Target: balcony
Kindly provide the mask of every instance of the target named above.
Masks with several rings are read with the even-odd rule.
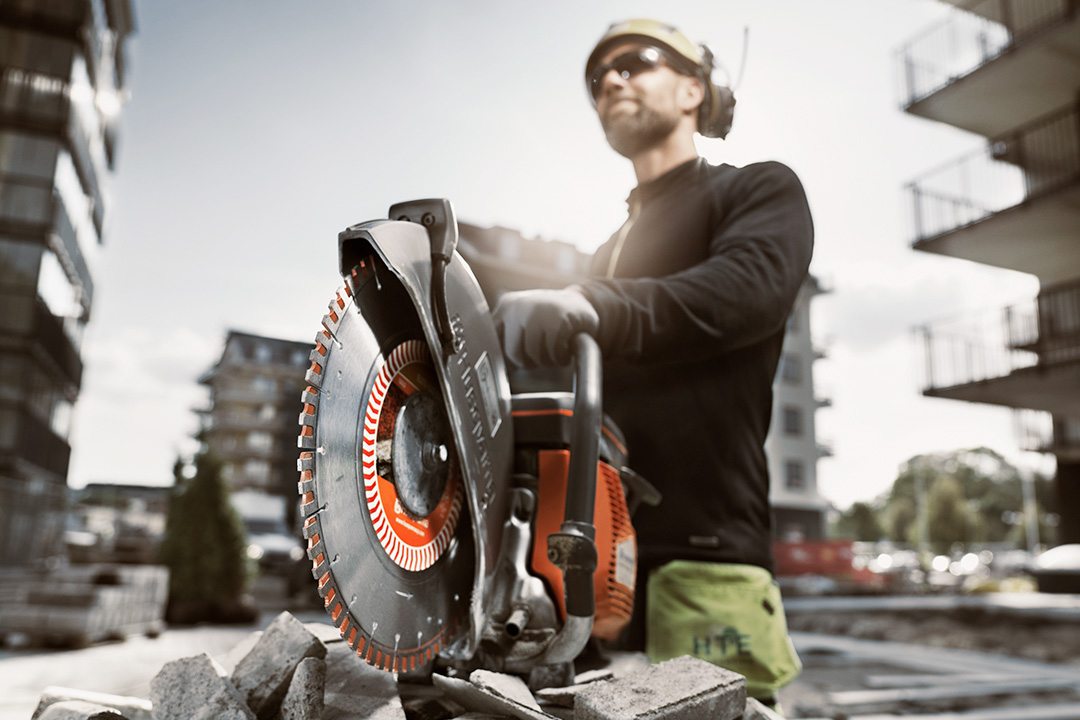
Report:
[[[0,407],[0,464],[10,468],[24,462],[44,470],[62,481],[67,475],[70,453],[70,447],[64,439],[54,433],[49,426],[27,411],[25,407],[14,403],[2,403]]]
[[[1080,108],[1073,105],[1054,112],[1016,130],[989,140],[984,148],[931,171],[906,186],[914,235],[913,248],[1034,274],[1048,285],[1080,277],[1080,215],[1074,211],[1080,204]]]
[[[1080,22],[1070,0],[969,0],[959,3],[964,9],[951,12],[947,20],[921,34],[896,52],[903,109],[910,113],[989,137],[1025,123],[1075,99],[1075,88],[1080,86]]]
[[[1026,410],[1022,410],[1014,412],[1014,423],[1021,450],[1054,454],[1061,460],[1073,462],[1080,461],[1080,419],[1052,415],[1048,413]]]
[[[14,68],[0,74],[0,122],[10,127],[37,134],[44,134],[63,139],[71,154],[84,189],[92,199],[91,212],[97,234],[101,236],[104,220],[103,196],[99,174],[106,171],[106,167],[98,167],[91,149],[95,139],[71,97],[71,82],[30,70]]]
[[[1080,284],[1044,291],[1036,301],[1008,307],[1002,311],[964,322],[952,321],[919,328],[917,334],[924,360],[921,381],[923,395],[1051,412],[1058,416],[1080,418],[1080,395],[1069,390],[1080,385]]]

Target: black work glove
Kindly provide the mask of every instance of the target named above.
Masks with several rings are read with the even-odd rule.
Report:
[[[562,290],[530,290],[505,293],[499,300],[493,312],[497,332],[509,366],[520,368],[567,365],[571,358],[571,340],[577,333],[582,332],[595,336],[600,325],[597,312],[583,293],[572,286]]]

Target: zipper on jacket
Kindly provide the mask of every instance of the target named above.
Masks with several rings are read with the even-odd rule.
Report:
[[[617,264],[627,236],[631,228],[640,212],[641,204],[639,200],[635,200],[631,204],[629,215],[627,219],[619,230],[609,260],[605,277],[613,278]]]

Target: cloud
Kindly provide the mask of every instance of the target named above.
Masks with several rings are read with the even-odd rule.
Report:
[[[220,352],[221,339],[210,338],[186,328],[178,327],[155,330],[128,326],[109,337],[87,339],[83,349],[85,367],[83,388],[75,410],[75,419],[71,437],[72,455],[69,482],[75,488],[90,482],[123,482],[161,485],[171,483],[171,466],[177,455],[193,450],[192,436],[199,426],[193,410],[206,404],[206,390],[197,384],[197,377],[212,365]]]

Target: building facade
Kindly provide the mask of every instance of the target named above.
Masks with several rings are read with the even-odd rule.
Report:
[[[118,117],[124,98],[128,68],[127,39],[135,30],[132,0],[21,0],[0,3],[0,567],[33,565],[61,551],[70,446],[68,438],[73,405],[78,397],[82,372],[79,341],[92,312],[95,267],[108,217],[110,180],[116,158]]]
[[[813,363],[824,357],[824,352],[815,345],[811,332],[810,308],[812,299],[825,291],[816,277],[810,275],[804,282],[787,324],[781,359],[773,386],[774,402],[771,427],[766,446],[771,482],[770,497],[774,512],[774,528],[779,540],[812,540],[825,539],[827,532],[826,516],[832,504],[819,493],[817,479],[817,461],[832,454],[831,448],[817,439],[815,416],[817,409],[830,406],[831,401],[821,395],[815,387],[813,375]]]
[[[1060,542],[1080,542],[1080,211],[1080,21],[1080,14],[1071,0],[946,0],[952,7],[946,20],[909,41],[897,54],[905,112],[984,136],[985,142],[977,152],[945,162],[906,186],[915,249],[1028,273],[1038,278],[1041,290],[1031,301],[995,310],[987,320],[975,319],[961,327],[956,321],[921,328],[923,389],[925,395],[1015,408],[1023,447],[1056,455]]]
[[[234,493],[249,492],[283,499],[284,519],[290,528],[295,526],[297,503],[297,423],[302,407],[301,399],[313,344],[266,337],[229,330],[219,361],[198,380],[210,390],[210,406],[201,412],[203,423],[203,441],[208,449],[223,461],[225,478]]]
[[[831,505],[817,490],[817,460],[832,453],[816,440],[815,411],[829,404],[815,393],[812,364],[823,355],[814,345],[810,330],[810,306],[812,298],[824,292],[816,278],[810,276],[801,289],[794,309],[789,317],[782,358],[774,384],[773,420],[766,446],[772,484],[770,496],[775,518],[774,531],[780,539],[820,539],[826,535],[826,515]],[[461,223],[459,249],[470,264],[490,305],[494,304],[501,293],[514,290],[563,287],[588,275],[590,257],[567,243],[524,238],[515,231],[499,227],[487,228]],[[570,388],[569,371],[545,370],[511,373],[511,383],[516,391],[534,391]]]

